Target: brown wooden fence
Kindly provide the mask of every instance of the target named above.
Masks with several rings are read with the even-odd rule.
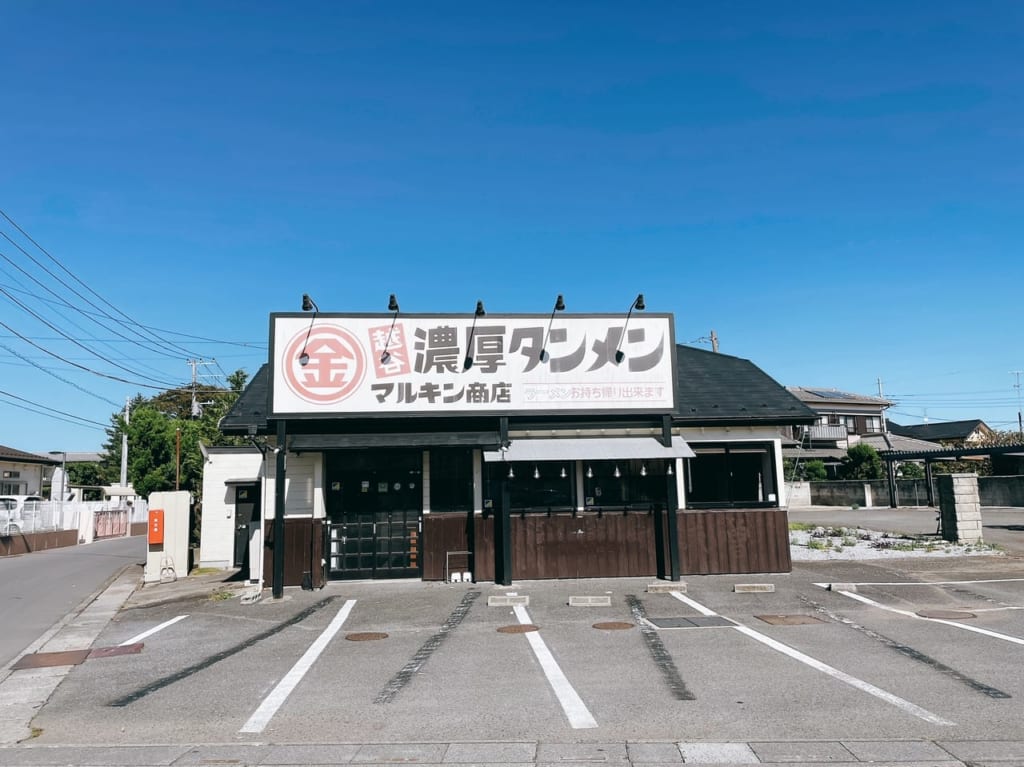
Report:
[[[511,520],[512,576],[517,579],[547,579],[585,577],[653,577],[668,569],[666,514],[626,513],[544,515],[540,514],[514,515]],[[702,574],[790,572],[791,567],[788,533],[788,514],[778,509],[700,511],[680,510],[677,515],[681,575]],[[470,522],[467,514],[436,514],[424,515],[424,580],[443,580],[447,552],[472,550],[472,569],[477,582],[495,579],[494,516],[476,517]],[[658,544],[662,545],[664,562],[658,563]]]
[[[284,519],[285,530],[284,539],[284,586],[302,586],[305,575],[309,572],[310,584],[314,589],[324,586],[324,576],[322,563],[323,551],[323,520],[306,518]],[[269,584],[273,583],[273,520],[267,520],[264,527],[264,549],[263,578],[265,583]]]

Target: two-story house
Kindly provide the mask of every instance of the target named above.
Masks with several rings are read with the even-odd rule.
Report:
[[[817,415],[817,421],[814,425],[792,427],[789,441],[783,451],[784,457],[802,460],[821,460],[829,467],[836,467],[846,454],[848,449],[866,437],[884,434],[886,430],[885,410],[893,404],[884,398],[847,392],[831,388],[818,388],[791,386],[787,390]]]

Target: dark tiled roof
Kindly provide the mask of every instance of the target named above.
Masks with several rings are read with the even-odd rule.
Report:
[[[957,440],[965,439],[980,427],[984,430],[989,430],[986,424],[981,419],[941,422],[904,426],[889,421],[889,429],[892,433],[900,435],[928,441]]]
[[[0,445],[0,460],[23,463],[54,465],[59,465],[61,462],[59,457],[40,456],[39,454],[31,453]]]
[[[816,414],[782,386],[749,360],[686,346],[677,345],[677,392],[678,414],[675,421],[683,425],[719,425],[747,423],[758,424],[789,424],[812,423],[816,421]]]
[[[816,420],[816,414],[777,382],[748,360],[732,356],[680,345],[677,349],[677,393],[678,415],[674,422],[685,426],[715,425],[762,424],[782,425],[812,423]],[[256,424],[259,434],[268,434],[267,415],[269,408],[269,367],[265,364],[253,377],[233,407],[221,421],[220,429],[227,434],[246,434],[249,424]]]
[[[219,426],[222,432],[229,434],[246,434],[249,426],[255,424],[258,434],[267,434],[267,416],[269,409],[269,395],[270,373],[269,366],[264,363],[251,379],[233,406],[221,420]]]

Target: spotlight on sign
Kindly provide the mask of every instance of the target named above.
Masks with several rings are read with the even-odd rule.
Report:
[[[539,354],[539,358],[541,362],[546,362],[550,355],[546,352],[546,346],[550,333],[555,313],[566,309],[562,294],[558,294],[550,316],[549,322]]]
[[[634,309],[641,311],[645,309],[644,295],[640,292],[629,308],[614,356],[615,363],[620,364],[626,355],[621,351],[622,343],[626,336],[629,320]]]
[[[395,294],[390,294],[388,310],[394,313],[385,346],[380,358],[381,364],[388,364],[391,358],[391,354],[388,350],[399,311],[399,305]]]
[[[306,350],[311,331],[319,309],[316,303],[309,295],[304,293],[302,297],[302,311],[313,311],[313,315],[310,324],[302,349],[298,358],[300,365],[305,366],[309,363],[309,356]]]
[[[485,316],[485,309],[482,301],[478,299],[472,323],[468,336],[467,350],[464,362],[464,371],[469,369],[473,366],[474,360],[472,354],[476,323],[479,317]]]

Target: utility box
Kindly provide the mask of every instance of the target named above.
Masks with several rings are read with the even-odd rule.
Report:
[[[187,491],[155,492],[148,497],[150,511],[148,523],[148,550],[144,578],[144,583],[170,582],[188,575],[188,557],[191,496]]]

